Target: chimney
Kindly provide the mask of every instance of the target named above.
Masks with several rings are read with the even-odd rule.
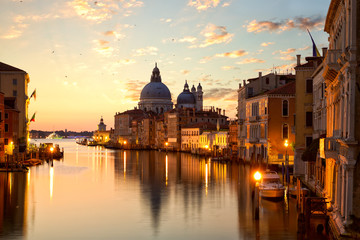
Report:
[[[327,52],[327,48],[325,47],[323,48],[322,49],[323,56],[325,59]]]
[[[263,77],[262,76],[262,72],[259,72],[259,78]]]
[[[221,115],[221,108],[218,109],[218,114]]]
[[[225,116],[225,108],[223,111],[223,115]]]
[[[297,66],[300,66],[301,64],[301,55],[296,55],[297,59]]]
[[[239,84],[239,89],[240,89],[242,85],[241,84],[240,82]]]
[[[245,88],[246,82],[246,80],[243,80],[243,85]]]

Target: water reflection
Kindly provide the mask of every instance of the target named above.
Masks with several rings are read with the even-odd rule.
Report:
[[[254,222],[252,198],[251,166],[236,164],[224,164],[182,153],[147,151],[115,151],[97,147],[89,148],[65,141],[65,161],[54,161],[54,167],[46,164],[31,169],[31,173],[23,174],[0,174],[0,209],[1,213],[0,224],[0,238],[15,237],[31,239],[200,239],[296,239],[296,215],[295,202],[278,202],[260,201],[260,220]]]
[[[26,173],[0,173],[0,238],[7,238],[11,236],[13,238],[19,237],[26,235],[26,232],[24,226],[26,225],[27,191],[26,192],[27,181],[28,177]]]

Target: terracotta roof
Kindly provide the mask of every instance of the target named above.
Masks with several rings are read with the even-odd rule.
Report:
[[[297,82],[293,81],[289,83],[275,89],[271,90],[267,92],[265,93],[269,95],[284,94],[295,94],[296,90],[296,83]]]
[[[25,74],[25,71],[15,67],[9,65],[4,63],[0,62],[0,71],[11,72],[24,72]]]

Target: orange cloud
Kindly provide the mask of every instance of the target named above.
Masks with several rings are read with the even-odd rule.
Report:
[[[247,58],[241,61],[235,63],[238,64],[243,64],[258,63],[264,63],[265,61],[261,59],[253,58]]]
[[[277,21],[261,21],[253,20],[246,26],[245,27],[247,28],[247,32],[250,32],[259,33],[264,31],[273,32],[277,31],[279,33],[290,30],[295,28],[303,30],[310,29],[316,29],[320,30],[322,27],[324,23],[324,17],[314,17],[312,18],[308,17],[304,18],[302,17],[298,17],[293,19],[288,19],[276,22]]]
[[[216,54],[215,57],[223,57],[236,58],[249,54],[246,51],[242,50],[239,50],[235,51],[229,52],[218,54]]]
[[[260,44],[262,45],[260,46],[266,47],[270,45],[274,44],[274,42],[264,42]]]
[[[228,33],[225,26],[217,26],[213,24],[208,24],[205,28],[201,33],[206,39],[204,40],[202,44],[199,45],[199,47],[203,48],[215,44],[225,43],[229,43],[232,40],[233,34]]]

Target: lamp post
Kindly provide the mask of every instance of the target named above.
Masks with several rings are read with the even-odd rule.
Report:
[[[167,142],[165,142],[165,149],[167,153],[169,143]]]
[[[254,175],[255,185],[255,194],[254,198],[255,212],[255,220],[259,220],[259,183],[262,177],[261,173],[258,171],[256,171]]]
[[[50,148],[51,156],[51,166],[53,166],[53,154],[54,148],[52,147]]]
[[[286,172],[285,170],[286,174],[286,182],[289,183],[289,173],[288,168],[289,162],[287,152],[287,148],[289,144],[287,138],[284,143],[285,149],[286,150],[285,155],[285,162]]]

